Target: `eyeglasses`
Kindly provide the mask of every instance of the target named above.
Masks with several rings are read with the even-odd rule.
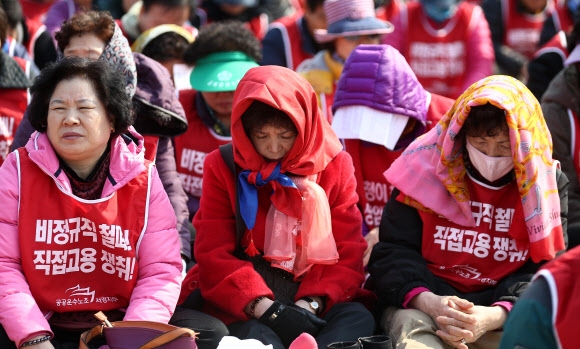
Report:
[[[348,36],[344,36],[345,39],[352,42],[358,42],[363,40],[368,41],[380,40],[382,36],[382,34],[373,34],[369,35],[358,35]]]

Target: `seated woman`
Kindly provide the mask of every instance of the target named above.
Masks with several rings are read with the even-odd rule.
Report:
[[[188,297],[198,284],[205,301],[205,310],[227,323],[232,336],[257,339],[278,349],[285,348],[304,331],[314,336],[320,349],[335,341],[350,341],[373,334],[374,322],[372,315],[358,300],[368,299],[370,292],[360,289],[364,280],[363,259],[366,243],[361,234],[362,218],[357,208],[356,182],[352,162],[317,105],[316,94],[306,80],[288,68],[276,66],[263,66],[250,69],[239,83],[234,98],[231,122],[233,157],[229,167],[218,149],[206,156],[200,207],[193,222],[197,230],[195,253],[198,264],[188,273],[182,289],[182,297]],[[234,162],[240,173],[234,175]],[[238,204],[241,217],[236,221]]]
[[[382,307],[386,308],[380,325],[389,332],[399,348],[468,348],[497,348],[507,314],[541,264],[565,249],[568,180],[551,157],[552,142],[538,102],[522,83],[508,76],[491,76],[478,81],[465,91],[436,127],[412,143],[384,174],[395,187],[384,211],[379,234],[380,241],[372,251],[369,270]]]
[[[25,147],[10,153],[0,170],[3,183],[0,187],[0,316],[0,348],[61,348],[72,343],[78,345],[80,333],[99,323],[92,315],[99,310],[105,311],[110,320],[148,320],[168,323],[172,315],[178,298],[181,278],[181,263],[175,215],[154,166],[143,158],[142,137],[132,129],[131,99],[126,91],[124,76],[103,60],[91,61],[79,58],[68,58],[43,70],[31,89],[32,99],[29,108],[30,121],[36,130]]]

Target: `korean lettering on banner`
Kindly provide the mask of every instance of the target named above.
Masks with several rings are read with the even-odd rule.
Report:
[[[491,254],[496,261],[503,261],[508,260],[512,262],[520,261],[525,259],[527,255],[527,251],[518,250],[514,240],[500,234],[496,234],[492,235],[488,233],[469,229],[458,229],[460,228],[437,225],[435,228],[434,239],[435,244],[439,245],[441,250],[474,254],[477,258],[486,258]],[[499,208],[487,203],[471,202],[472,213],[476,226],[485,228],[489,232],[507,233],[515,212],[514,208]]]
[[[93,272],[100,265],[102,271],[111,274],[116,273],[119,278],[126,281],[132,280],[135,262],[135,257],[128,257],[122,252],[115,256],[115,251],[123,252],[133,250],[129,240],[129,231],[117,225],[98,224],[98,231],[96,223],[84,217],[73,217],[62,220],[37,220],[35,232],[35,242],[46,244],[46,249],[35,250],[33,262],[37,270],[43,270],[45,275],[61,275],[78,272],[87,274]],[[102,249],[102,257],[98,261],[98,248],[92,247],[92,243],[97,243],[100,237],[102,247],[106,247],[111,253]],[[78,248],[80,247],[66,249],[61,247],[78,243],[80,240],[88,242],[88,247]],[[57,249],[50,246],[60,247]]]

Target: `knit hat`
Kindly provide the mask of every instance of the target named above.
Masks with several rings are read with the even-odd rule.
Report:
[[[362,35],[370,35],[391,33],[395,28],[391,23],[376,18],[373,0],[327,0],[322,4],[327,21],[327,29],[315,29],[314,34],[315,40],[321,43],[329,42],[339,37]]]
[[[425,132],[427,112],[430,96],[419,82],[411,68],[399,51],[389,45],[359,45],[348,57],[336,89],[333,105],[333,117],[332,126],[338,137],[346,139],[358,139],[382,145],[391,150],[397,150],[405,147],[417,137]],[[417,120],[412,130],[401,137],[409,119]]]

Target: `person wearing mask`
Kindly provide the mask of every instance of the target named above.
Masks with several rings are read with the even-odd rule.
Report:
[[[174,69],[173,68],[175,64],[184,64],[183,56],[187,48],[195,39],[192,34],[181,26],[170,24],[163,24],[156,27],[151,28],[140,35],[131,47],[133,52],[138,52],[158,62],[166,68],[173,80]]]
[[[495,62],[494,73],[503,74],[518,78],[522,82],[527,82],[527,65],[537,50],[543,24],[554,10],[554,0],[483,0],[481,4],[490,28],[495,55]]]
[[[146,158],[155,162],[162,182],[174,209],[182,244],[181,249],[184,265],[191,260],[190,236],[186,197],[175,169],[175,161],[172,144],[169,137],[184,132],[187,126],[183,109],[178,100],[168,72],[158,63],[141,54],[131,52],[129,44],[111,16],[107,12],[89,11],[76,14],[63,24],[56,36],[60,57],[76,56],[95,60],[100,59],[106,60],[123,72],[126,77],[126,84],[132,98],[135,116],[133,124],[138,132],[144,136]],[[16,132],[11,150],[25,145],[34,130],[26,114]]]
[[[139,0],[133,4],[130,8],[120,19],[116,20],[124,35],[131,45],[144,32],[159,25],[166,24],[173,24],[182,26],[194,36],[197,36],[197,29],[189,24],[190,7],[189,0]]]
[[[23,59],[16,57],[11,57],[0,49],[0,94],[2,101],[0,104],[0,166],[8,155],[16,130],[22,119],[27,107],[29,100],[29,93],[28,89],[32,84],[34,76],[30,68],[31,63]],[[0,6],[0,45],[4,44],[6,40],[9,27],[6,14]]]
[[[509,312],[541,265],[564,252],[566,239],[568,180],[552,156],[552,143],[539,103],[520,81],[506,75],[495,75],[477,81],[464,92],[435,128],[412,142],[385,173],[385,177],[395,187],[385,207],[380,227],[380,240],[373,249],[369,264],[371,279],[368,285],[376,290],[381,316],[381,328],[391,335],[398,348],[449,348],[466,349],[472,346],[479,348],[497,348],[502,334],[501,330]]]
[[[427,91],[454,99],[458,96],[474,82],[491,74],[493,65],[494,56],[490,30],[484,15],[478,5],[467,1],[449,0],[421,0],[408,3],[402,6],[398,15],[391,20],[395,28],[393,33],[384,37],[382,43],[391,45],[402,53],[417,76],[419,81]]]

